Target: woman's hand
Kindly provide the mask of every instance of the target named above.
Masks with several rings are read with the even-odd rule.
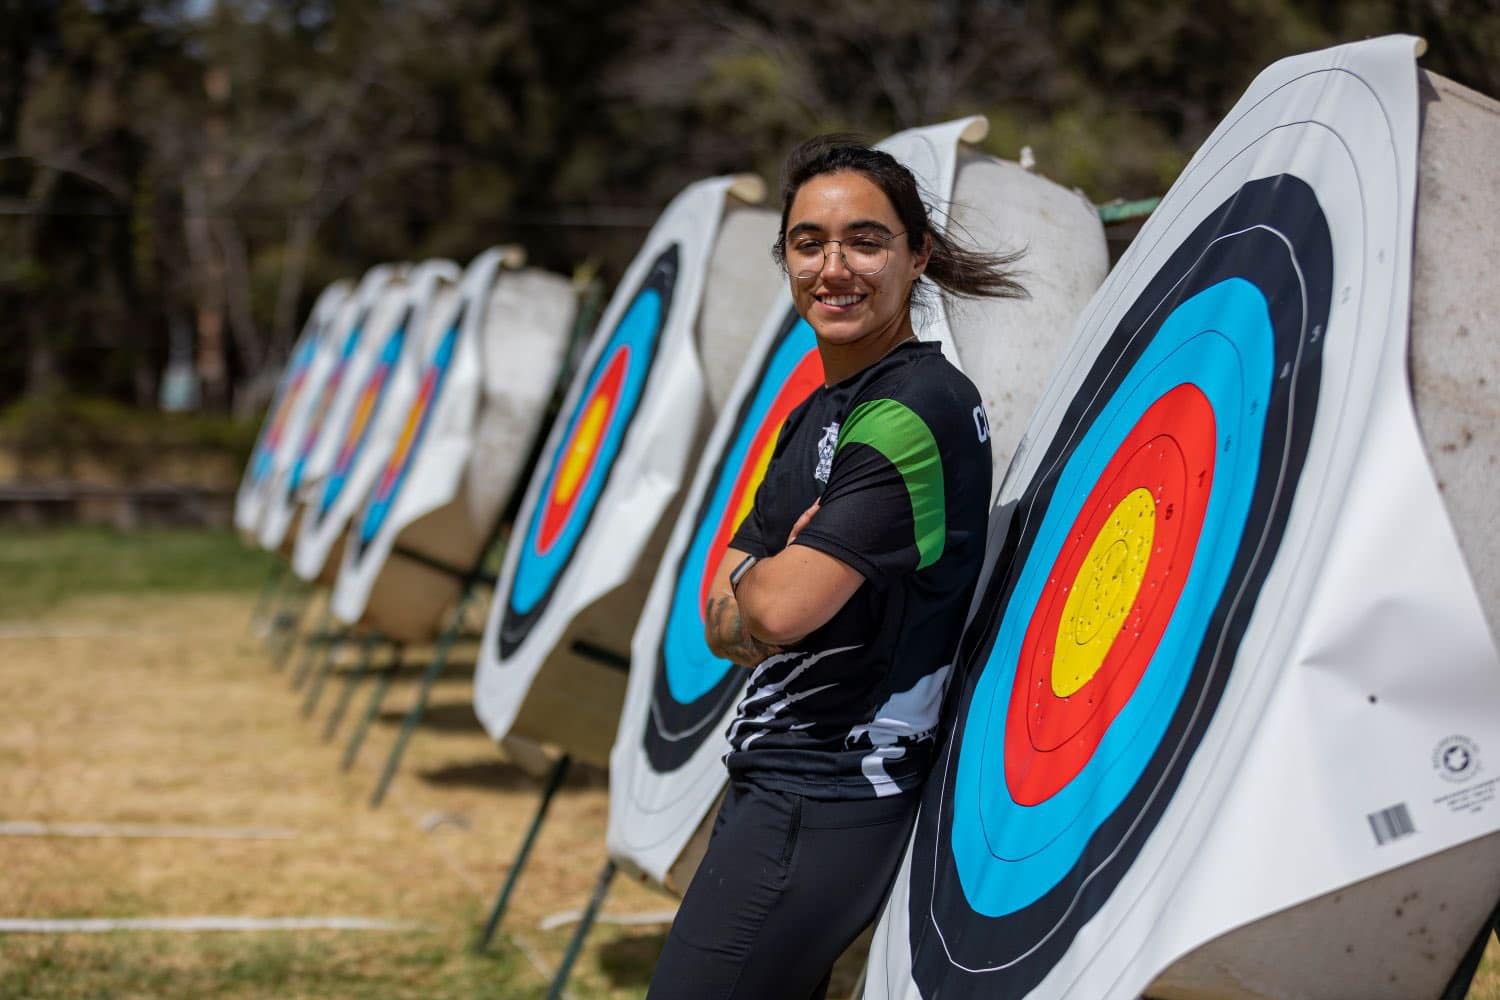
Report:
[[[799,516],[788,534],[786,545],[790,546],[801,532],[808,524],[820,508],[821,498],[818,499],[806,510]]]

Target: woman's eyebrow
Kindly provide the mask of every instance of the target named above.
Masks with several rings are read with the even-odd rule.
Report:
[[[845,228],[846,233],[868,232],[873,231],[888,235],[892,233],[888,226],[878,220],[869,219],[852,221]],[[808,221],[798,223],[788,229],[788,236],[793,236],[805,233],[812,234],[819,234],[827,232],[824,227],[815,222]]]

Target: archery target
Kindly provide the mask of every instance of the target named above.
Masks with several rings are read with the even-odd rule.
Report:
[[[1280,771],[1280,790],[1255,802],[1281,825],[1215,824],[1216,810],[1234,809],[1252,762],[1310,738],[1306,731],[1255,733],[1258,723],[1301,693],[1296,642],[1319,633],[1315,587],[1341,554],[1368,551],[1370,538],[1339,545],[1339,512],[1393,491],[1360,489],[1357,459],[1382,417],[1410,409],[1376,405],[1375,388],[1404,343],[1415,127],[1410,40],[1388,39],[1281,62],[1267,71],[1193,159],[1083,317],[1072,348],[1032,423],[993,513],[988,573],[962,641],[954,721],[926,788],[909,855],[877,934],[868,995],[1137,997],[1163,965],[1195,941],[1280,906],[1414,855],[1375,851],[1363,815],[1390,793],[1383,773],[1305,780],[1334,750]],[[1272,866],[1243,877],[1255,849],[1210,869],[1216,882],[1199,887],[1182,880],[1197,847],[1227,837],[1289,844]],[[1347,827],[1296,819],[1328,815],[1326,801],[1280,811],[1299,791],[1358,784],[1374,803],[1352,797]],[[1370,758],[1404,723],[1385,717],[1364,722]],[[1360,679],[1329,702],[1343,713],[1371,711]],[[1381,655],[1362,649],[1342,669],[1362,670]],[[1297,854],[1329,860],[1326,872],[1310,872]],[[1413,481],[1427,476],[1423,462],[1394,475]],[[1258,913],[1225,906],[1257,897]],[[1340,741],[1362,728],[1341,718]]]
[[[272,481],[276,456],[289,439],[288,426],[304,392],[310,391],[310,378],[322,338],[326,336],[343,302],[350,294],[351,286],[348,281],[338,281],[328,286],[318,297],[301,336],[292,351],[258,436],[237,495],[234,518],[236,528],[247,535],[253,535],[265,504],[265,491]]]
[[[561,367],[576,304],[574,292],[565,278],[537,270],[513,270],[521,263],[517,248],[494,248],[470,263],[457,295],[437,321],[425,346],[416,393],[395,430],[394,444],[362,508],[352,519],[350,541],[330,604],[336,616],[346,622],[365,621],[385,635],[415,641],[435,634],[463,585],[463,576],[475,568],[519,477]]]
[[[594,513],[643,394],[670,306],[680,266],[680,249],[675,243],[657,256],[595,360],[577,402],[569,414],[559,448],[550,456],[537,502],[519,539],[520,553],[499,634],[501,657],[509,656],[522,643],[546,605]]]
[[[750,189],[732,177],[692,184],[668,206],[625,275],[600,324],[533,475],[507,551],[476,674],[476,707],[492,737],[504,738],[526,710],[519,734],[559,743],[573,752],[604,761],[623,690],[626,636],[645,592],[632,581],[653,570],[671,522],[669,517],[693,446],[699,442],[706,406],[697,330],[707,271],[732,192]]]
[[[308,390],[300,394],[298,406],[288,421],[285,444],[275,457],[267,506],[257,537],[263,549],[277,549],[296,535],[290,530],[300,512],[301,494],[333,404],[343,390],[348,368],[363,344],[369,342],[366,332],[378,307],[388,308],[400,291],[392,289],[404,280],[404,268],[378,264],[363,276],[354,294],[343,303],[328,334],[322,339],[308,376]]]
[[[293,570],[305,580],[327,575],[329,584],[341,558],[333,552],[343,538],[348,521],[365,496],[392,441],[388,427],[416,389],[414,369],[435,304],[439,306],[460,273],[452,262],[433,260],[413,268],[409,281],[388,296],[388,309],[371,316],[365,350],[352,355],[345,370],[345,384],[330,406],[328,420],[332,433],[320,439],[304,475],[306,499],[293,558]]]

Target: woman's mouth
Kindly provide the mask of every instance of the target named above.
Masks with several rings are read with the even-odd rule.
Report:
[[[816,296],[817,301],[824,306],[839,309],[847,308],[855,305],[867,297],[863,294],[822,294]]]

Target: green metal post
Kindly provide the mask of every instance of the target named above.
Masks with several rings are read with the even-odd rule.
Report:
[[[481,933],[473,947],[474,953],[483,953],[487,948],[507,909],[510,898],[528,859],[538,833],[548,811],[553,798],[565,779],[571,763],[571,756],[564,754],[554,765],[549,774],[537,809]]]
[[[330,669],[340,647],[344,641],[350,634],[350,630],[344,629],[335,633],[328,638],[322,657],[317,668],[311,672],[310,676],[313,681],[313,690],[320,688],[324,677]],[[299,690],[301,683],[309,680],[309,675],[305,674],[301,678],[293,678],[293,690]],[[304,702],[303,711],[305,715],[309,706]],[[310,637],[310,641],[315,640],[316,636]]]
[[[356,758],[371,724],[378,713],[385,695],[393,679],[401,671],[404,649],[402,645],[396,644],[393,649],[393,656],[385,671],[378,678],[366,710],[350,739],[341,761],[341,771],[348,771]]]
[[[267,576],[258,596],[256,604],[249,621],[248,629],[252,636],[259,635],[262,629],[266,627],[269,608],[279,596],[282,585],[289,572],[287,565],[280,560],[272,559]]]
[[[293,691],[300,689],[312,667],[314,658],[319,644],[327,640],[329,636],[329,627],[332,622],[332,609],[326,606],[317,626],[302,636],[303,650],[296,667],[291,674],[291,683]]]
[[[613,859],[608,859],[602,870],[592,896],[564,955],[548,994],[548,1000],[560,1000],[573,966],[594,923],[612,881],[617,871],[617,867]]]
[[[287,659],[298,640],[298,631],[306,615],[307,610],[312,600],[310,594],[295,595],[292,600],[296,602],[293,611],[282,613],[282,623],[274,634],[270,643],[272,654],[273,669],[280,670],[285,666]]]
[[[356,690],[367,673],[373,653],[374,646],[384,640],[378,632],[372,632],[365,637],[361,654],[353,671],[346,677],[340,697],[325,722],[321,738],[326,742],[331,740],[344,716]]]
[[[423,675],[414,703],[405,718],[370,801],[371,808],[380,806],[397,769],[407,743],[423,716],[430,690],[445,668],[448,654],[460,631],[464,612],[473,592],[472,585],[466,588],[453,612],[450,624],[444,631],[435,647],[433,657]]]
[[[305,718],[313,715],[328,677],[332,674],[334,667],[332,655],[324,659],[320,670],[314,675],[301,708],[301,713]],[[378,641],[378,636],[366,635],[362,641],[358,661],[359,665],[366,665],[371,654],[373,642]],[[352,630],[346,630],[345,635],[352,636]]]

